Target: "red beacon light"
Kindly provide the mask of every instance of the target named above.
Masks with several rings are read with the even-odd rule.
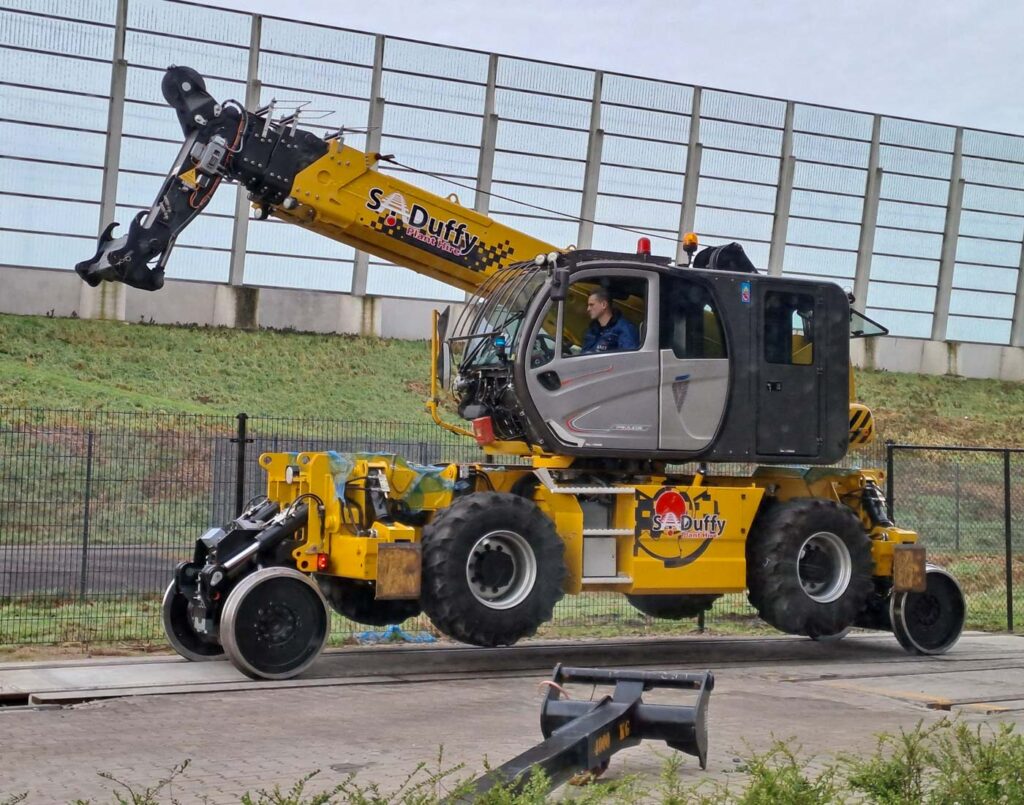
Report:
[[[651,240],[647,237],[639,237],[637,244],[637,254],[647,256],[651,255]]]

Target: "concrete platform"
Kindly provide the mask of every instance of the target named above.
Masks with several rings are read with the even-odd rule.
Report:
[[[97,776],[102,770],[143,789],[163,778],[173,766],[189,757],[191,765],[169,794],[182,801],[238,802],[242,792],[291,783],[319,768],[315,790],[329,788],[355,771],[359,780],[393,789],[421,761],[431,761],[444,744],[445,766],[466,763],[465,776],[481,771],[485,756],[495,766],[538,742],[539,684],[558,660],[574,664],[715,671],[717,686],[711,700],[709,771],[702,773],[688,757],[683,773],[690,779],[735,777],[739,755],[769,746],[774,737],[789,738],[820,755],[873,748],[875,734],[958,713],[969,721],[1006,720],[1024,724],[1024,638],[1004,635],[967,634],[947,656],[928,658],[906,656],[891,636],[866,633],[832,644],[793,638],[694,638],[526,644],[509,649],[407,646],[345,649],[326,653],[302,678],[282,683],[249,681],[224,661],[197,664],[161,657],[0,664],[0,800],[28,791],[28,803],[64,802],[78,798],[111,799],[112,783]],[[609,775],[632,773],[656,777],[668,748],[648,743],[615,756]]]

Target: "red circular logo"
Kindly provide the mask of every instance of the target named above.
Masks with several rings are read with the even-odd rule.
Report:
[[[396,225],[397,221],[396,217],[394,215],[390,215],[386,217],[385,222],[387,226],[392,227]]]
[[[682,519],[687,510],[686,502],[680,493],[673,489],[666,489],[659,493],[654,502],[654,508],[658,523],[661,531],[681,531]]]

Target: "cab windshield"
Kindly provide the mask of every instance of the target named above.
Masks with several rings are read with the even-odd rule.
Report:
[[[520,331],[530,304],[547,279],[546,271],[516,268],[498,272],[502,277],[494,282],[488,282],[468,305],[451,340],[453,355],[461,355],[460,370],[502,365],[514,360],[518,346]]]

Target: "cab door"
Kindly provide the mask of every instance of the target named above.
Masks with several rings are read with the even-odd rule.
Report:
[[[652,272],[622,269],[583,272],[575,276],[564,301],[549,304],[534,332],[526,377],[531,400],[545,425],[562,442],[573,447],[642,452],[658,449],[658,399],[660,374],[656,332],[649,325],[656,320],[657,276]],[[626,320],[637,337],[638,348],[598,352],[583,352],[587,329],[591,326],[586,304],[591,291],[600,286],[609,292],[616,314]]]
[[[710,446],[719,430],[727,407],[730,384],[730,367],[724,327],[710,287],[688,277],[666,275],[661,277],[660,306],[660,425],[659,446],[662,450],[697,452]]]
[[[757,421],[757,453],[762,456],[801,457],[813,458],[820,454],[822,441],[822,368],[826,352],[816,338],[815,323],[822,319],[821,304],[812,290],[805,286],[780,283],[765,284],[759,287],[761,319],[759,333]]]

